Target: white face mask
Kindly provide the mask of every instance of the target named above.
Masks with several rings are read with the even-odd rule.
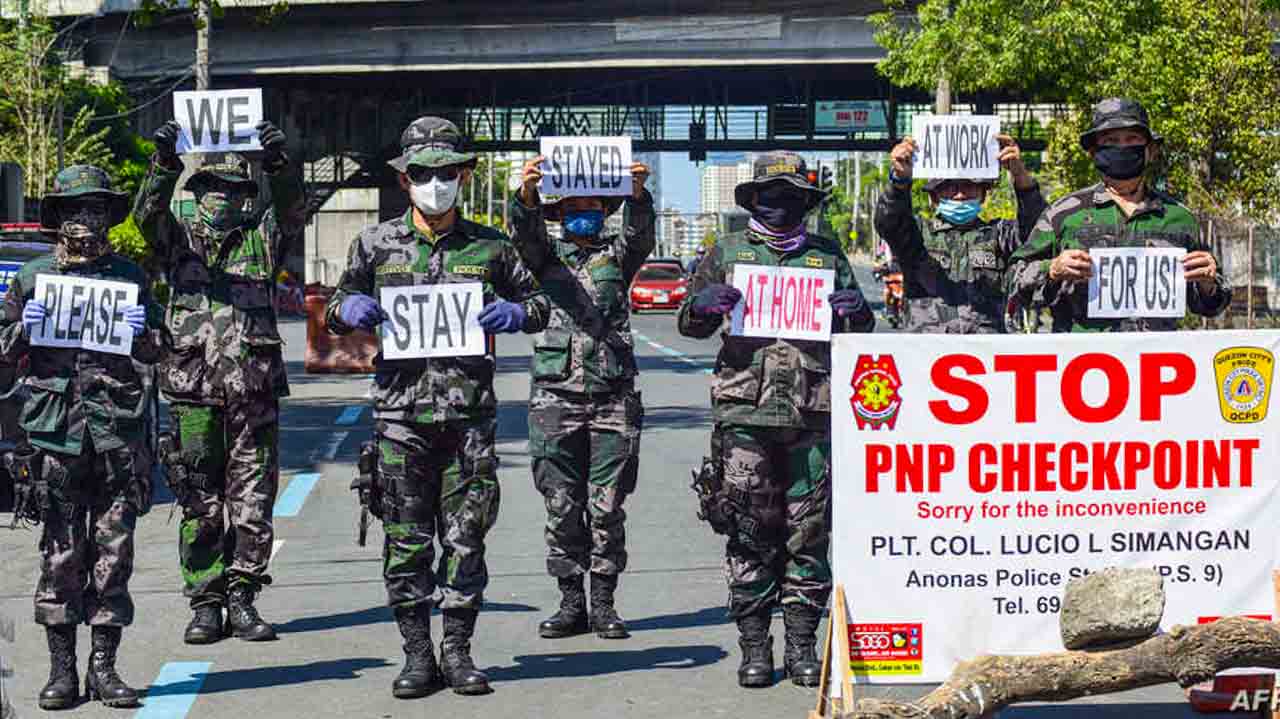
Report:
[[[413,205],[424,214],[428,216],[437,216],[445,214],[453,207],[459,190],[460,177],[447,182],[434,177],[425,184],[410,184],[410,195]]]

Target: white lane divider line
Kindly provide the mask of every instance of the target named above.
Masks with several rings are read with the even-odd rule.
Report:
[[[285,543],[285,540],[281,539],[277,539],[273,541],[273,543],[270,557],[270,561],[274,561],[277,554],[281,548]]]
[[[691,365],[698,366],[702,364],[695,359],[680,351],[666,346],[660,343],[650,339],[646,336],[633,330],[632,333],[635,338],[644,342],[652,348],[666,355]],[[713,370],[709,368],[703,368],[703,373],[708,375],[713,374]]]
[[[323,445],[316,446],[309,455],[309,459],[312,464],[322,461],[330,462],[335,459],[343,443],[351,433],[348,431],[339,431],[330,434]]]

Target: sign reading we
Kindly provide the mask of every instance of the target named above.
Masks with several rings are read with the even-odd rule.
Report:
[[[261,150],[261,146],[256,126],[264,120],[261,88],[233,90],[174,92],[174,117],[182,129],[177,148],[179,153],[237,152]]]

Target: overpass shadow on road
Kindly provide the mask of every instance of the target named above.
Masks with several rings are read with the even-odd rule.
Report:
[[[722,647],[710,645],[688,645],[635,650],[568,652],[515,656],[513,666],[492,666],[483,670],[493,682],[512,682],[533,679],[585,677],[657,669],[691,669],[716,663],[729,656]]]

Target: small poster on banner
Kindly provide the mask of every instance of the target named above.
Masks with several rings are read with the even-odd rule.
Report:
[[[829,341],[831,334],[831,309],[826,299],[835,290],[835,270],[738,264],[734,266],[733,285],[742,292],[743,298],[733,310],[731,334],[738,336]]]
[[[186,91],[173,93],[174,116],[181,129],[177,149],[178,153],[242,152],[262,150],[257,127],[264,119],[261,88],[248,89],[209,91]]]
[[[124,320],[123,310],[137,304],[138,286],[132,283],[63,275],[37,274],[34,298],[44,303],[47,311],[44,321],[31,330],[31,344],[35,346],[74,348],[120,355],[130,355],[132,350],[133,330]]]
[[[482,282],[468,282],[447,284],[382,287],[380,293],[381,306],[390,316],[381,326],[381,345],[383,357],[389,360],[419,358],[475,356],[486,352],[485,334],[477,319],[484,305]]]
[[[1000,169],[998,160],[999,144],[996,137],[1000,132],[1000,118],[995,116],[959,115],[936,115],[918,114],[913,116],[912,136],[918,146],[914,160],[913,176],[922,179],[964,179],[985,180],[998,178]]]
[[[616,137],[543,137],[540,141],[540,154],[545,157],[542,180],[539,190],[540,194],[547,197],[600,196],[629,196],[633,190],[631,173],[632,157],[631,138],[626,136]]]
[[[1088,288],[1088,317],[1107,319],[1145,317],[1183,317],[1186,311],[1186,282],[1182,263],[1187,251],[1181,248],[1094,248],[1089,250],[1093,271]]]

